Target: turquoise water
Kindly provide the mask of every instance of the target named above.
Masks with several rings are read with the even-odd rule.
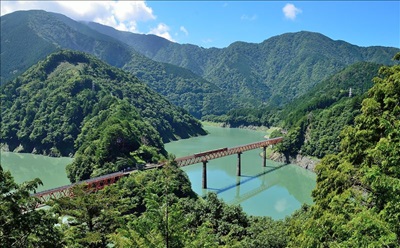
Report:
[[[73,159],[68,157],[56,158],[40,155],[20,153],[5,152],[1,151],[1,164],[4,170],[9,170],[17,183],[22,183],[22,182],[31,180],[35,178],[40,178],[44,184],[38,188],[38,191],[49,189],[65,185],[70,184],[70,182],[66,174],[65,168],[67,164],[72,163]]]
[[[247,151],[241,155],[242,172],[242,176],[238,177],[236,175],[237,156],[235,155],[209,161],[207,165],[207,189],[202,189],[202,164],[191,165],[183,168],[191,181],[193,190],[198,194],[203,195],[210,191],[215,192],[226,202],[230,204],[240,204],[245,212],[251,215],[260,216],[270,216],[275,219],[281,219],[289,215],[301,207],[302,203],[312,204],[311,192],[316,184],[316,178],[315,174],[295,165],[286,165],[269,160],[267,160],[267,167],[262,166],[261,149]],[[210,135],[171,142],[166,145],[166,150],[174,154],[178,157],[189,155],[207,150],[227,147],[231,147],[263,140],[265,133],[246,129],[224,128],[209,126],[205,126]]]
[[[201,185],[202,179],[202,164],[197,164],[181,168],[187,173],[192,185],[193,190],[200,195],[204,195],[209,191],[216,192],[221,199],[230,204],[240,204],[246,213],[251,215],[262,216],[270,216],[275,219],[280,219],[289,215],[304,203],[312,204],[311,192],[315,185],[316,178],[314,173],[301,168],[295,165],[284,165],[267,159],[267,167],[262,167],[261,149],[245,152],[241,155],[242,163],[242,177],[236,177],[237,156],[235,155],[209,161],[207,165],[207,174],[208,188],[203,190]],[[72,162],[72,158],[54,158],[38,155],[7,152],[1,152],[1,162],[3,169],[10,170],[15,179],[19,183],[38,177],[42,180],[44,185],[40,187],[39,191],[70,184],[65,171],[65,166]],[[171,142],[166,145],[166,150],[178,157],[189,155],[203,151],[226,147],[232,147],[262,140],[265,133],[253,130],[224,128],[209,126],[205,126],[210,135]]]

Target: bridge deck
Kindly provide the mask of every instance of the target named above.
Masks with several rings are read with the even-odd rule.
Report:
[[[281,142],[283,138],[279,136],[279,138],[270,139],[235,147],[231,148],[222,148],[199,153],[188,156],[177,158],[175,160],[180,167],[194,164],[235,154],[239,154],[246,151],[259,148],[265,147]],[[57,198],[65,196],[72,196],[71,188],[78,184],[87,184],[91,188],[95,190],[101,189],[105,186],[115,183],[118,179],[122,177],[131,174],[137,170],[129,170],[131,171],[117,172],[106,175],[86,180],[68,185],[46,190],[32,194],[32,196],[37,197],[43,202],[45,202],[53,198]],[[149,169],[158,168],[164,166],[164,164],[152,164],[150,165],[146,165],[143,169]]]
[[[283,137],[277,137],[279,138],[270,139],[258,142],[252,143],[231,148],[227,148],[217,149],[188,156],[182,157],[175,159],[179,166],[181,167],[203,162],[203,161],[207,161],[227,156],[244,152],[250,150],[266,147],[270,145],[276,144],[282,141]]]

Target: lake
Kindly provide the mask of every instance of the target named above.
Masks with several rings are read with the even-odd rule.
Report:
[[[193,190],[200,195],[204,195],[208,192],[216,192],[220,198],[229,204],[240,204],[246,213],[257,216],[270,216],[275,219],[282,219],[301,207],[303,203],[312,204],[311,192],[316,184],[316,174],[294,165],[284,165],[267,159],[267,167],[262,167],[261,148],[245,152],[241,155],[242,165],[242,176],[236,177],[237,156],[234,155],[209,161],[207,165],[207,189],[202,189],[201,183],[202,179],[202,163],[181,168],[187,173],[192,185]],[[38,177],[42,180],[44,185],[40,187],[38,191],[69,184],[64,167],[72,162],[72,158],[55,158],[39,155],[14,153],[10,152],[1,152],[1,163],[4,170],[10,170],[15,179],[19,183]],[[212,126],[204,126],[210,135],[171,142],[165,145],[167,151],[174,154],[178,157],[189,155],[203,151],[226,147],[231,147],[263,140],[264,132],[245,129],[231,128],[224,128]]]
[[[237,156],[235,155],[212,160],[207,163],[207,189],[202,189],[202,164],[196,164],[181,168],[187,173],[192,185],[193,190],[200,195],[204,195],[208,192],[216,192],[220,198],[229,204],[240,204],[245,212],[251,215],[260,216],[270,216],[275,219],[281,219],[289,215],[301,207],[302,203],[312,204],[311,192],[314,188],[316,184],[316,176],[315,174],[296,165],[286,165],[269,160],[267,160],[267,167],[262,167],[262,148],[245,152],[241,156],[241,167],[242,176],[238,177],[236,175]],[[166,150],[174,154],[178,157],[185,156],[208,150],[241,145],[263,140],[266,132],[235,128],[224,128],[212,126],[204,126],[210,135],[170,142],[166,144]]]

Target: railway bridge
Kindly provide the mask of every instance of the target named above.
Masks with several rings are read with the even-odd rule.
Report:
[[[243,145],[231,148],[221,148],[198,153],[188,156],[177,158],[175,160],[180,167],[186,166],[198,163],[203,163],[202,186],[205,190],[207,187],[207,161],[219,158],[236,154],[238,158],[237,169],[237,176],[241,176],[241,155],[242,153],[250,150],[262,148],[263,150],[263,166],[266,167],[266,149],[268,146],[276,144],[282,141],[282,137],[271,139],[269,139],[253,143]],[[107,175],[102,176],[63,186],[39,192],[31,195],[38,198],[42,204],[51,199],[67,196],[68,197],[73,197],[72,187],[78,184],[86,184],[89,189],[96,191],[114,183],[121,178],[137,171],[136,169],[134,170],[130,170],[112,173]],[[166,165],[162,163],[160,164],[147,165],[143,168],[148,169],[158,168]],[[37,207],[43,206],[41,204]]]

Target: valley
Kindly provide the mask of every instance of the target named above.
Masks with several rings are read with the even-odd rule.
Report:
[[[365,247],[398,247],[400,243],[400,193],[400,47],[376,46],[358,46],[342,40],[335,40],[319,32],[303,31],[285,32],[256,43],[236,41],[225,47],[220,48],[178,43],[170,36],[129,32],[92,21],[72,19],[66,15],[42,10],[20,10],[1,15],[1,88],[0,143],[1,150],[0,182],[0,243],[6,247]],[[253,150],[237,156],[225,157],[180,168],[174,158],[261,140],[267,135],[271,138],[283,137],[283,141],[270,148],[268,154],[281,162],[269,160],[262,167],[261,150]],[[50,208],[35,210],[39,200],[31,196],[34,192],[109,174],[138,167],[138,171],[96,192],[84,184],[71,187],[71,197],[63,197],[45,202]],[[299,157],[311,157],[318,161],[313,172],[292,164]],[[288,3],[282,10],[288,23],[295,24],[296,15],[303,12]],[[141,165],[163,163],[164,167],[150,170],[140,170]],[[257,16],[242,15],[241,21],[257,21]],[[185,27],[180,25],[181,34],[190,35]],[[158,27],[168,31],[168,27],[161,23]]]

